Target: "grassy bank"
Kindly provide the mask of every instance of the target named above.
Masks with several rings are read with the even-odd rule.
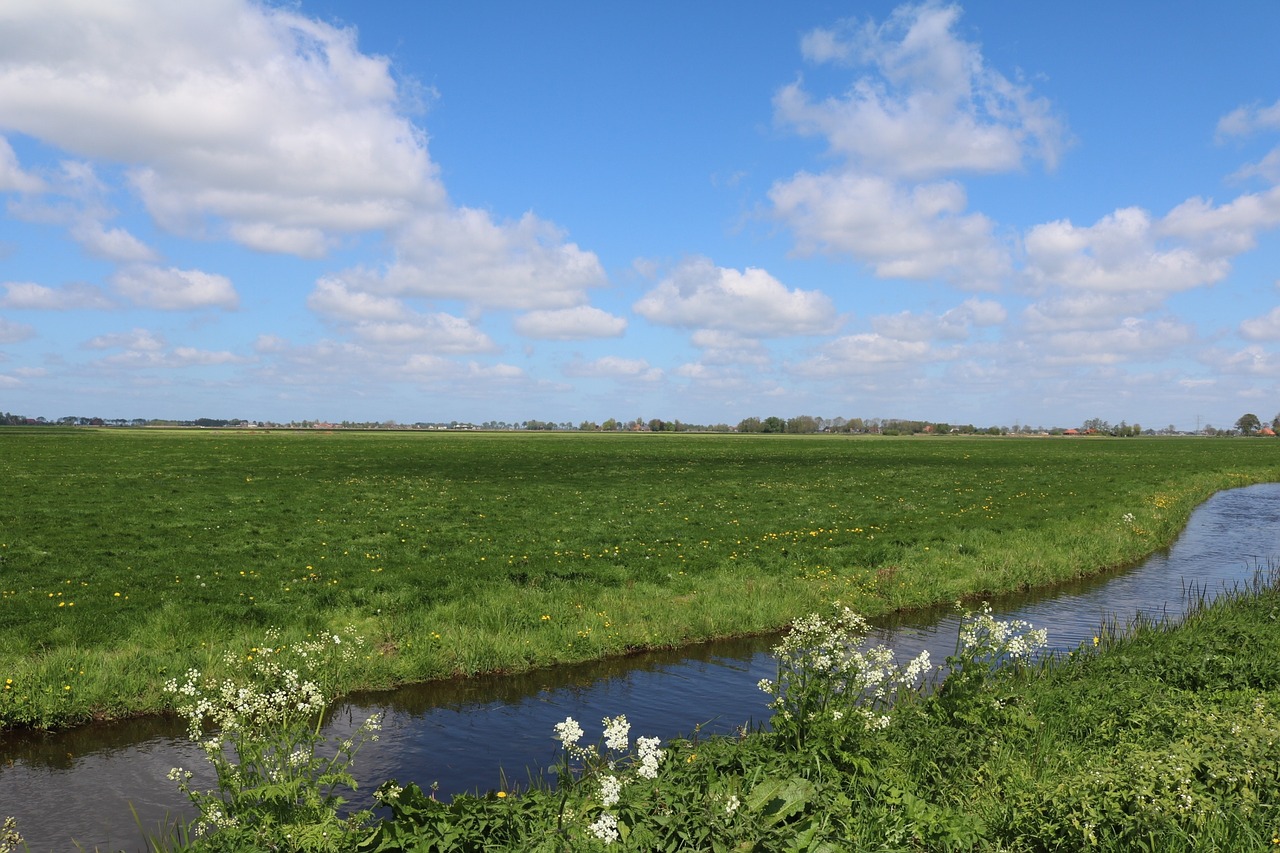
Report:
[[[341,684],[353,688],[539,666],[772,628],[838,598],[866,614],[1045,584],[1132,561],[1172,541],[1194,507],[1218,489],[1280,478],[1280,443],[1265,440],[859,439],[827,437],[373,434],[76,431],[0,430],[0,475],[7,486],[0,519],[0,726],[49,726],[165,708],[162,682],[193,667],[217,667],[217,653],[279,626],[287,643],[353,626],[370,641],[366,655],[345,665]]]
[[[1280,840],[1280,639],[1274,625],[1280,602],[1274,575],[1263,585],[1199,606],[1178,626],[1142,623],[1121,631],[1103,629],[1094,643],[1055,659],[1033,661],[1033,649],[1044,640],[1032,627],[972,611],[962,622],[957,649],[928,690],[917,687],[925,661],[895,662],[864,645],[865,622],[842,612],[802,619],[778,648],[779,678],[764,685],[775,698],[771,731],[664,743],[634,735],[622,715],[580,723],[570,717],[547,734],[563,744],[554,786],[539,782],[520,790],[500,779],[486,796],[460,796],[445,804],[406,780],[388,780],[377,791],[391,817],[374,823],[368,813],[342,820],[335,800],[322,808],[286,806],[275,771],[248,786],[242,763],[217,797],[198,796],[208,837],[188,848],[206,853],[244,849],[359,850],[368,853],[505,850],[782,851],[1208,851],[1272,849]],[[205,747],[216,761],[226,761],[222,744]],[[251,742],[237,751],[241,758],[261,753]]]

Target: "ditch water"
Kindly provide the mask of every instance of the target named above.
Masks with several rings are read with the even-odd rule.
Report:
[[[658,736],[665,740],[694,733],[725,733],[766,721],[768,714],[757,681],[776,675],[769,652],[777,636],[715,642],[684,649],[520,675],[418,685],[391,692],[355,696],[338,707],[329,728],[334,735],[352,730],[372,712],[385,715],[379,742],[365,745],[355,764],[364,798],[385,778],[438,784],[443,795],[500,787],[503,771],[512,783],[520,784],[556,760],[552,726],[570,715],[583,724],[589,742],[599,738],[601,717],[626,713],[635,736]],[[91,726],[53,735],[27,733],[0,738],[0,818],[12,814],[34,853],[75,849],[143,851],[146,847],[139,826],[152,832],[165,817],[189,816],[188,807],[166,776],[174,765],[198,770],[203,760],[176,719],[149,719]],[[1105,621],[1127,622],[1136,615],[1177,618],[1183,613],[1189,588],[1208,597],[1254,580],[1280,552],[1280,484],[1265,484],[1220,492],[1196,510],[1176,544],[1135,567],[1089,580],[991,601],[999,617],[1023,619],[1048,630],[1051,649],[1065,651],[1089,642]],[[937,663],[953,651],[959,625],[955,613],[948,608],[881,621],[872,642],[888,643],[903,661],[927,648]]]

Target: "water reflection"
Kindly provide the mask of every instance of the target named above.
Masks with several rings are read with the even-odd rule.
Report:
[[[364,798],[384,778],[438,783],[445,794],[497,787],[502,771],[517,784],[549,767],[556,755],[551,726],[569,716],[577,718],[594,740],[602,717],[626,712],[635,734],[669,739],[695,732],[725,733],[762,723],[768,712],[756,682],[775,673],[767,651],[776,637],[755,637],[520,675],[425,684],[391,692],[355,696],[335,710],[331,731],[346,734],[374,711],[386,715],[380,742],[365,746],[357,763]],[[129,809],[131,802],[148,828],[185,807],[165,775],[172,766],[199,767],[201,759],[178,721],[172,718],[139,720],[83,728],[55,736],[27,734],[0,739],[0,814],[14,814],[33,851],[67,850],[71,837],[90,848],[144,850]],[[1182,612],[1189,584],[1209,595],[1252,580],[1280,549],[1280,484],[1267,484],[1219,493],[1197,510],[1176,545],[1131,569],[1059,587],[991,601],[1002,618],[1019,618],[1048,629],[1052,648],[1065,651],[1088,641],[1111,618],[1124,624],[1137,613],[1174,616]],[[926,648],[938,662],[953,651],[958,624],[954,610],[943,608],[882,621],[877,640],[891,644],[903,660]]]

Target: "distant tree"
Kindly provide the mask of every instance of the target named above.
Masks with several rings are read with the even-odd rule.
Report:
[[[662,431],[665,425],[664,421],[658,418],[652,418],[648,423],[649,431],[658,432]]]
[[[1239,418],[1235,424],[1236,428],[1244,435],[1251,435],[1261,427],[1261,422],[1258,416],[1252,413],[1246,413]]]
[[[762,432],[762,423],[760,419],[756,417],[748,417],[739,422],[737,429],[741,433],[757,433]]]
[[[782,433],[786,431],[786,423],[780,418],[776,416],[771,416],[763,419],[761,431],[765,433]]]
[[[785,426],[785,431],[789,433],[816,433],[819,429],[818,419],[807,415],[802,415],[787,419]]]

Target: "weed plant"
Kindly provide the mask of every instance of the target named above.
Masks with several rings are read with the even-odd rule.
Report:
[[[801,437],[123,431],[0,429],[0,474],[10,500],[0,503],[0,726],[51,727],[170,708],[163,684],[193,668],[216,675],[222,665],[216,650],[251,646],[273,624],[289,645],[354,624],[370,644],[338,674],[341,690],[538,667],[777,628],[836,599],[866,615],[1046,584],[1129,563],[1172,541],[1194,507],[1218,489],[1280,478],[1280,443],[1268,441]]]

